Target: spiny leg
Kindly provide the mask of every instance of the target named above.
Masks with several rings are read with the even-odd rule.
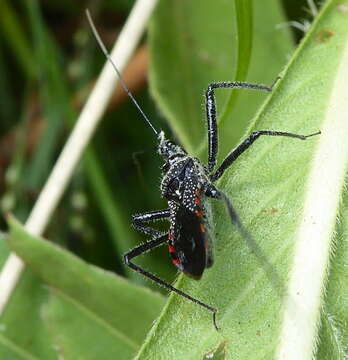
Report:
[[[213,170],[216,164],[216,159],[218,151],[218,133],[216,115],[216,103],[214,93],[214,89],[222,88],[227,89],[246,89],[263,91],[268,92],[272,91],[273,86],[277,82],[279,78],[277,78],[271,87],[260,85],[252,84],[241,82],[223,82],[213,83],[209,85],[207,90],[205,94],[205,100],[206,112],[208,127],[208,169],[210,173]]]
[[[165,220],[169,218],[170,214],[170,209],[165,209],[167,210],[160,210],[136,215],[132,216],[132,224],[135,229],[139,231],[154,237],[158,237],[162,235],[163,233],[150,227],[146,226],[142,226],[141,224],[159,220]]]
[[[211,181],[214,182],[221,177],[226,169],[228,169],[231,164],[245,151],[262,135],[269,136],[281,136],[295,138],[303,140],[307,139],[309,137],[317,135],[321,133],[320,131],[309,135],[300,135],[291,133],[275,131],[258,131],[253,133],[228,155],[214,174],[211,175]]]
[[[213,313],[213,319],[214,327],[218,330],[216,322],[216,317],[217,309],[210,306],[192,297],[180,290],[176,288],[138,266],[131,262],[132,259],[143,254],[148,251],[150,251],[156,247],[168,241],[168,234],[165,234],[160,236],[160,237],[145,243],[135,248],[124,255],[124,261],[127,266],[158,284],[164,287],[168,290],[174,292],[179,295],[208,310]]]
[[[238,230],[244,239],[247,244],[249,248],[254,254],[265,272],[272,285],[277,291],[281,298],[285,293],[285,288],[280,278],[277,273],[260,247],[249,233],[244,227],[241,222],[237,214],[237,213],[228,197],[222,192],[218,190],[213,186],[210,186],[206,191],[206,195],[211,198],[217,199],[223,201],[227,209],[232,224],[236,225]]]

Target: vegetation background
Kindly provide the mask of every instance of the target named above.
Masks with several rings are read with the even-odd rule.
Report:
[[[126,269],[122,261],[122,254],[146,239],[130,227],[130,215],[166,207],[165,201],[160,198],[159,189],[161,159],[156,152],[156,139],[124,92],[119,88],[114,94],[107,111],[45,233],[45,237],[60,245],[88,263],[120,275],[119,282],[113,286],[113,275],[88,267],[76,258],[49,247],[37,249],[38,259],[33,252],[35,247],[15,221],[11,220],[13,230],[23,242],[22,252],[33,254],[25,261],[31,265],[5,312],[0,331],[0,359],[127,359],[136,353],[164,303],[163,290]],[[5,215],[11,212],[21,223],[25,222],[41,189],[44,184],[105,61],[86,21],[85,8],[89,9],[104,42],[110,48],[121,29],[135,1],[127,0],[74,2],[63,0],[17,2],[2,0],[0,6],[0,202],[1,211],[0,228],[4,235],[9,230]],[[182,143],[190,153],[205,159],[206,128],[203,101],[204,91],[211,81],[239,80],[271,85],[286,64],[304,33],[288,22],[307,23],[313,19],[305,0],[246,1],[242,7],[235,1],[162,1],[149,24],[149,30],[124,74],[125,81],[156,128],[164,129],[172,138]],[[217,94],[220,113],[221,158],[242,139],[265,96],[248,92],[230,95],[224,92]],[[144,256],[138,263],[172,283],[177,275],[164,247]],[[0,241],[0,259],[3,264],[9,251],[5,242]],[[134,287],[134,283],[154,289],[154,293]],[[220,343],[221,356],[225,357],[224,342]],[[210,326],[210,319],[206,315],[202,321]],[[116,299],[120,291],[125,298]],[[103,323],[110,317],[112,325]],[[131,282],[124,283],[122,277],[128,278]],[[158,353],[151,358],[162,358]],[[168,358],[181,358],[171,354]]]
[[[105,60],[93,37],[85,18],[85,8],[90,9],[103,39],[110,49],[134,2],[125,0],[109,2],[98,1],[73,3],[69,1],[34,1],[27,4],[1,1],[1,44],[0,73],[1,151],[0,176],[1,206],[3,214],[11,211],[21,222],[25,221],[75,121],[77,114],[90,90]],[[46,233],[48,238],[53,238],[89,262],[121,274],[125,271],[119,254],[139,243],[143,237],[128,227],[132,214],[160,208],[166,205],[159,195],[159,185],[161,160],[156,153],[156,139],[146,126],[135,108],[121,91],[117,91],[103,121],[98,129],[91,145],[94,161],[83,160]],[[156,126],[167,130],[169,127],[146,86],[149,50],[144,37],[143,47],[135,56],[133,67],[126,72],[125,79],[134,92],[141,105]],[[275,32],[291,31],[294,41],[304,35],[299,31],[286,25],[285,21],[309,18],[305,1],[284,1],[284,16]],[[185,136],[206,141],[203,102],[204,89],[196,97],[199,108],[185,111],[194,111],[199,117],[196,121],[201,127],[196,134],[189,130]],[[273,77],[262,78],[261,74],[255,79],[248,75],[248,81],[270,84],[291,54],[290,49],[276,69],[272,64],[262,71],[271,72]],[[237,119],[230,124],[235,134],[232,142],[222,145],[227,149],[231,149],[241,137],[250,119]],[[151,265],[174,276],[166,255],[154,254],[150,258]],[[168,96],[178,99],[180,92],[186,95],[188,83],[168,82],[168,86],[172,91]],[[207,16],[201,20],[200,30],[213,29],[218,24],[210,23]],[[234,80],[235,63],[231,62],[228,77],[219,79],[210,74],[212,80]],[[225,24],[230,23],[230,29],[225,30],[226,34],[232,33],[233,22],[232,14],[226,14]],[[111,221],[123,222],[125,234],[118,233]],[[105,216],[108,205],[116,212],[113,217]],[[169,67],[168,72],[169,80],[179,75]],[[227,56],[233,59],[236,55],[229,46]],[[173,40],[164,37],[171,29],[163,29],[164,42]],[[1,227],[6,231],[6,222],[2,216]],[[208,54],[212,58],[221,58],[222,54]],[[214,34],[210,34],[212,41],[219,42]],[[173,53],[172,63],[179,62]],[[207,31],[202,33],[202,38],[207,37]],[[169,45],[167,51],[171,50],[175,45]],[[232,37],[230,43],[236,42]]]

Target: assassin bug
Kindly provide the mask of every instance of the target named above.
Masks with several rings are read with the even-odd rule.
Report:
[[[131,260],[167,242],[174,266],[180,271],[194,279],[199,280],[205,270],[213,266],[213,256],[210,235],[210,216],[208,216],[206,198],[216,199],[224,202],[231,222],[236,225],[242,235],[256,253],[265,267],[270,266],[258,246],[244,228],[229,198],[222,192],[216,188],[214,184],[240,155],[245,151],[261,136],[278,136],[289,137],[304,140],[312,136],[320,134],[320,131],[309,135],[301,135],[277,131],[258,131],[251,134],[227,156],[220,166],[216,169],[218,146],[218,133],[216,115],[216,104],[214,94],[215,89],[245,89],[271,92],[274,84],[270,87],[242,82],[219,82],[210,84],[205,94],[206,113],[208,128],[208,164],[204,165],[196,158],[190,156],[182,147],[167,139],[163,131],[156,130],[133,96],[124,82],[121,75],[102,42],[96,30],[88,12],[87,16],[95,36],[103,52],[114,68],[124,89],[158,139],[158,152],[163,157],[164,163],[162,167],[161,194],[168,202],[168,209],[153,211],[133,216],[132,223],[135,229],[152,237],[152,240],[138,246],[124,255],[124,262],[130,268],[169,290],[210,311],[213,315],[213,323],[217,331],[216,317],[217,309],[193,297],[169,284],[133,263]],[[145,225],[151,222],[165,219],[170,222],[169,231],[164,233]]]

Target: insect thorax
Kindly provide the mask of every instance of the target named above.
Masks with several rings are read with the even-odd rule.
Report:
[[[178,154],[167,160],[163,167],[163,171],[161,185],[161,190],[162,196],[168,200],[173,200],[185,206],[189,210],[193,212],[195,208],[194,200],[196,196],[196,192],[199,191],[203,196],[209,183],[205,170],[197,159],[182,154]]]
[[[209,182],[206,170],[201,164],[198,159],[190,157],[182,147],[166,139],[163,130],[158,135],[159,141],[158,153],[163,157],[164,161],[162,168],[161,192],[163,197],[169,200],[174,200],[180,203],[184,200],[185,195],[189,196],[189,193],[199,189],[204,191]]]

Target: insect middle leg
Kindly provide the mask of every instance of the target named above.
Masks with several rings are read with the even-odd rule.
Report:
[[[132,219],[132,223],[133,227],[139,231],[149,235],[153,237],[158,237],[162,235],[163,233],[148,226],[143,226],[142,224],[159,220],[165,220],[169,218],[170,214],[170,209],[165,209],[167,210],[159,210],[133,216]]]
[[[309,135],[300,135],[291,133],[275,131],[258,131],[253,133],[247,138],[236,148],[227,156],[215,173],[211,175],[211,181],[214,182],[220,178],[223,174],[236,159],[245,151],[261,136],[279,136],[295,138],[305,140],[310,137],[317,135],[321,133],[320,131]]]
[[[279,78],[278,77],[271,87],[241,82],[219,82],[210,84],[205,94],[205,102],[206,112],[208,127],[208,169],[210,173],[213,170],[216,164],[216,160],[218,151],[218,133],[216,115],[216,103],[214,94],[214,90],[219,88],[230,89],[243,89],[256,90],[268,92],[272,91],[272,88]]]

